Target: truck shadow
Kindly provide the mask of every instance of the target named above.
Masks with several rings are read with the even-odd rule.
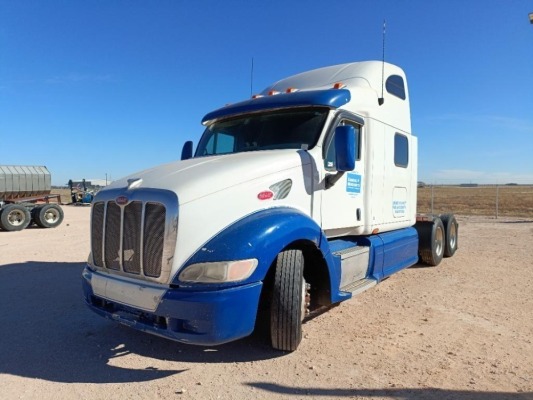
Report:
[[[266,392],[280,394],[302,398],[308,397],[315,398],[319,397],[338,398],[357,398],[361,397],[370,398],[381,398],[405,400],[441,400],[445,399],[454,400],[531,400],[533,397],[533,392],[509,393],[511,392],[487,392],[463,390],[444,389],[434,388],[395,388],[373,389],[360,388],[330,389],[307,387],[292,387],[264,382],[251,382],[246,385]]]
[[[273,350],[259,335],[221,346],[209,348],[186,345],[153,336],[124,327],[93,314],[84,304],[81,289],[81,273],[85,263],[28,262],[0,266],[0,374],[7,374],[58,382],[103,383],[141,382],[163,378],[183,372],[188,369],[159,369],[160,361],[171,361],[183,363],[224,363],[259,360],[278,357],[284,354]],[[138,369],[113,366],[112,360],[130,354],[139,355],[134,361]],[[144,364],[139,370],[138,364]]]

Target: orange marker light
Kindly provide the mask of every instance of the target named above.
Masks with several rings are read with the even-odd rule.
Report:
[[[299,90],[296,88],[295,88],[290,87],[286,89],[286,93],[293,93]]]
[[[341,82],[338,82],[333,85],[334,90],[335,89],[341,89],[347,86]]]

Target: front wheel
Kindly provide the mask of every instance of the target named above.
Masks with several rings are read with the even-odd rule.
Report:
[[[292,351],[296,350],[302,339],[302,320],[305,315],[306,299],[306,284],[303,276],[304,266],[304,258],[301,250],[285,250],[278,255],[276,263],[274,285],[272,294],[270,328],[272,346],[276,349],[286,351]]]

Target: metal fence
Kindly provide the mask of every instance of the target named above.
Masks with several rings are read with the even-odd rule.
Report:
[[[496,218],[503,217],[514,217],[533,218],[533,185],[486,185],[467,184],[463,185],[427,185],[418,188],[418,213],[433,213],[438,214],[448,212],[465,215],[475,215],[492,216]]]

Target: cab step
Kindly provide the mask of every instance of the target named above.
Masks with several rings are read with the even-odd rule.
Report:
[[[371,278],[365,278],[358,281],[352,283],[341,288],[341,291],[350,292],[351,292],[353,296],[363,292],[368,289],[376,285],[379,282],[375,279]]]

